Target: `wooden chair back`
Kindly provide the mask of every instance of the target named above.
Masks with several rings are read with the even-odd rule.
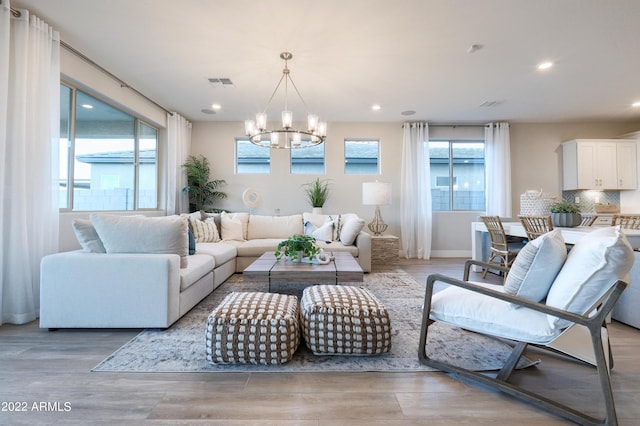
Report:
[[[598,218],[598,215],[581,215],[582,220],[580,226],[583,227],[589,227],[593,225]]]
[[[552,230],[553,230],[553,226],[551,216],[546,215],[526,215],[518,216],[527,236],[530,241]]]
[[[491,248],[496,251],[501,252],[508,253],[508,242],[506,234],[501,220],[499,216],[482,216],[481,219],[484,223],[486,227],[490,237],[491,243]]]
[[[621,215],[615,214],[617,215],[613,215],[612,222],[612,226],[620,225],[621,228],[628,229],[632,229],[636,230],[640,229],[640,215]]]

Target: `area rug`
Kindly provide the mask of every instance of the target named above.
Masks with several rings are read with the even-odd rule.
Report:
[[[167,330],[149,329],[143,331],[95,367],[92,371],[111,372],[254,372],[269,371],[292,372],[353,371],[378,371],[383,372],[434,371],[430,368],[419,363],[418,356],[418,346],[424,294],[424,284],[419,284],[409,275],[402,271],[365,274],[364,282],[347,284],[363,286],[371,291],[388,309],[392,328],[392,350],[388,353],[372,357],[352,356],[315,356],[306,347],[303,340],[291,361],[282,365],[255,365],[251,364],[213,365],[206,361],[205,330],[208,315],[230,291],[267,291],[267,283],[243,282],[241,274],[235,274]],[[440,323],[430,326],[428,347],[430,356],[439,359],[445,359],[458,365],[475,370],[495,370],[501,368],[511,351],[510,346],[503,342]],[[303,289],[284,284],[280,286],[272,286],[272,292],[299,294]],[[535,364],[524,358],[518,368]]]

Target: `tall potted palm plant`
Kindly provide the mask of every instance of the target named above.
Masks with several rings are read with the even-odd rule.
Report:
[[[212,204],[217,200],[226,198],[227,194],[219,190],[222,186],[226,184],[226,180],[218,179],[210,180],[210,165],[208,159],[202,155],[196,156],[190,155],[182,166],[185,170],[187,175],[187,186],[181,190],[189,196],[189,208],[190,212],[202,210],[212,210]]]

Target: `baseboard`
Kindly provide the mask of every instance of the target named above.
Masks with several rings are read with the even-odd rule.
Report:
[[[431,250],[431,258],[471,258],[471,250]]]

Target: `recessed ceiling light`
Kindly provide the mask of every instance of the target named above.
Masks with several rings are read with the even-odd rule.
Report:
[[[414,115],[417,112],[413,110],[406,110],[401,112],[401,115],[406,116]]]
[[[538,64],[537,68],[540,70],[546,70],[550,68],[554,65],[553,62],[549,61],[545,62],[543,62],[539,64]]]
[[[632,102],[632,107],[640,107],[640,101],[638,101],[633,103]]]
[[[93,107],[92,105],[88,104],[82,104],[81,106],[84,108],[88,109],[92,109]]]
[[[216,111],[215,111],[211,109],[201,109],[201,112],[207,114],[216,114]]]
[[[373,111],[377,111],[381,110],[381,105],[377,104],[373,104],[371,108]]]
[[[214,110],[219,110],[221,109],[221,105],[215,103],[211,105],[211,108]]]

